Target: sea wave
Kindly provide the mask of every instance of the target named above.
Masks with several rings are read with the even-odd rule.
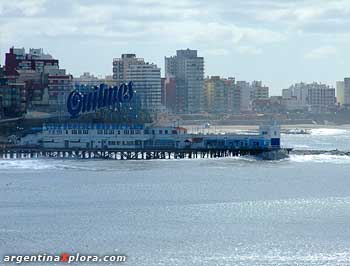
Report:
[[[321,163],[326,163],[345,164],[350,164],[350,156],[344,155],[334,155],[325,153],[323,154],[319,154],[299,155],[290,155],[289,160],[293,162],[302,163],[308,162]]]
[[[85,165],[78,161],[71,161],[69,162],[64,160],[50,159],[7,159],[3,160],[0,160],[0,170],[15,170],[13,169],[22,170],[82,170],[99,171],[104,169],[99,169],[90,165],[85,166]]]
[[[22,160],[13,159],[9,160],[0,160],[0,170],[5,170],[10,169],[8,170],[15,169],[20,169],[27,170],[25,169],[31,170],[29,169],[35,170],[54,169],[54,165],[49,164],[40,160]]]
[[[344,129],[328,128],[319,128],[317,129],[311,129],[311,135],[318,136],[327,136],[340,135],[344,135],[349,133],[348,131]]]

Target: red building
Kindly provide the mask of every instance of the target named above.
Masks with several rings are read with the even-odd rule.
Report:
[[[176,107],[176,81],[175,77],[170,77],[166,78],[162,78],[161,81],[161,89],[162,87],[161,94],[161,103],[170,111],[174,112]]]
[[[52,56],[48,54],[44,54],[42,49],[30,49],[28,54],[26,53],[24,48],[15,48],[13,46],[5,56],[5,75],[18,75],[17,70],[33,70],[37,72],[44,72],[44,66],[53,66],[58,68],[59,61],[52,58]]]
[[[24,48],[15,48],[13,46],[5,56],[5,75],[8,81],[7,87],[0,88],[4,95],[8,94],[9,104],[15,103],[20,106],[19,113],[24,113],[30,110],[34,110],[46,112],[58,112],[62,113],[63,105],[65,105],[65,100],[67,96],[72,89],[73,79],[71,75],[67,75],[64,69],[59,69],[59,60],[55,59],[50,55],[43,52],[43,49],[30,49],[27,54]],[[13,107],[12,109],[19,109]]]

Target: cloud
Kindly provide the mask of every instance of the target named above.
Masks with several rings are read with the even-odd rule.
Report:
[[[237,51],[241,54],[257,55],[261,53],[262,52],[261,49],[255,47],[249,46],[239,46],[241,47],[237,47]]]
[[[24,0],[8,1],[4,0],[6,1],[0,1],[0,15],[3,16],[12,16],[18,14],[26,16],[34,16],[44,12],[45,8],[44,8],[46,1],[47,0]]]
[[[114,1],[74,1],[62,0],[59,6],[54,2],[42,0],[20,0],[5,3],[1,5],[2,15],[0,22],[4,28],[10,29],[9,33],[12,37],[31,34],[43,36],[44,38],[53,37],[81,36],[85,38],[94,38],[98,37],[104,39],[108,38],[129,37],[134,40],[136,36],[142,36],[147,42],[151,37],[160,40],[167,38],[176,38],[178,42],[188,43],[200,41],[217,42],[224,42],[230,45],[240,43],[266,43],[282,41],[286,37],[280,32],[260,27],[240,25],[234,21],[217,19],[217,14],[201,1],[180,0],[176,1],[165,0],[161,1],[151,0],[146,2],[138,0],[120,0],[117,5]]]
[[[209,49],[204,51],[204,54],[218,56],[224,56],[229,54],[229,51],[227,49],[219,48],[217,49]]]
[[[110,73],[110,58],[125,52],[134,52],[143,57],[147,57],[158,64],[163,64],[163,57],[174,53],[175,49],[188,48],[196,49],[206,57],[206,69],[210,70],[210,62],[214,61],[215,71],[232,75],[224,70],[231,71],[232,60],[238,59],[239,71],[246,72],[245,77],[256,73],[259,77],[280,70],[279,65],[289,61],[288,67],[294,69],[299,67],[297,58],[302,54],[309,64],[314,64],[315,72],[318,68],[317,60],[341,54],[345,62],[349,62],[346,50],[350,42],[350,0],[222,0],[218,1],[202,0],[81,0],[62,0],[58,1],[40,0],[0,0],[0,47],[2,55],[12,45],[23,47],[42,47],[48,52],[59,58],[72,72],[94,71]],[[289,68],[288,75],[307,75]],[[81,63],[75,58],[82,58],[82,62],[87,60],[89,65]],[[307,51],[316,44],[315,49]],[[286,82],[284,77],[281,83]],[[273,79],[278,78],[274,74]]]
[[[316,60],[325,59],[333,57],[337,54],[337,50],[335,47],[329,46],[324,46],[322,47],[321,47],[314,49],[305,55],[305,58],[311,60]]]

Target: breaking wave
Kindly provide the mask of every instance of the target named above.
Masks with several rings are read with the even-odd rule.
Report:
[[[302,163],[308,162],[321,163],[326,163],[345,164],[350,164],[350,156],[344,155],[335,155],[324,153],[322,154],[318,154],[298,155],[290,155],[290,156],[289,160],[293,162]]]
[[[346,129],[342,129],[328,128],[319,128],[317,129],[311,129],[311,135],[318,136],[327,136],[340,135],[344,135],[349,133]]]
[[[85,162],[83,163],[80,161],[68,161],[52,159],[6,159],[4,160],[0,160],[0,170],[70,170],[68,169],[75,170],[85,170],[96,171],[103,170],[94,167],[88,166],[84,166]]]

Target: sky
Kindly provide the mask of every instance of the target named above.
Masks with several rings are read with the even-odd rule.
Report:
[[[30,48],[42,48],[60,61],[60,66],[77,77],[84,72],[90,72],[96,75],[112,75],[112,60],[124,53],[135,53],[147,61],[155,63],[164,71],[164,56],[175,55],[176,50],[189,48],[198,50],[198,55],[205,58],[205,76],[217,75],[249,81],[260,80],[269,87],[272,95],[280,95],[282,89],[300,81],[309,82],[316,81],[335,86],[336,81],[350,75],[350,0],[178,0],[17,0],[0,0],[0,64],[4,64],[4,54],[12,46]]]

